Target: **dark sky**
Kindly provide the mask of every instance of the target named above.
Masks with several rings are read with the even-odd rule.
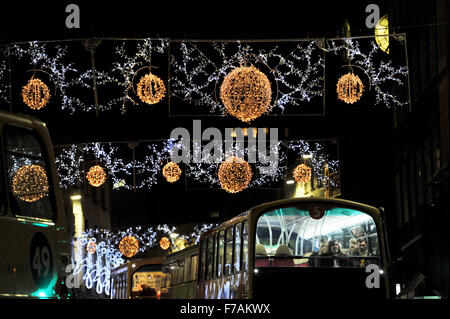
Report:
[[[65,1],[54,3],[31,2],[26,5],[16,0],[0,10],[0,38],[3,43],[38,40],[59,40],[92,37],[166,37],[178,39],[263,39],[321,37],[334,37],[340,35],[343,23],[348,18],[353,36],[372,34],[371,30],[365,29],[365,1],[277,1],[272,3],[257,1],[245,6],[243,1],[210,1],[200,4],[193,1],[185,1],[180,4],[169,1],[124,1],[120,2],[80,1]],[[291,137],[302,138],[338,138],[344,197],[378,206],[388,206],[392,203],[390,160],[381,154],[391,154],[391,113],[383,108],[363,107],[337,107],[334,98],[327,98],[327,115],[303,118],[273,118],[260,120],[256,125],[260,127],[278,127],[280,131],[289,128]],[[248,190],[239,195],[231,196],[219,190],[193,189],[159,187],[149,192],[114,192],[112,222],[116,225],[125,224],[198,221],[209,218],[210,212],[219,211],[221,218],[231,217],[256,204],[277,198],[281,190]],[[54,144],[60,144],[99,141],[122,141],[167,138],[172,127],[191,127],[193,118],[168,118],[166,109],[131,113],[126,116],[115,114],[89,115],[83,114],[75,116],[49,113],[42,119],[47,122]],[[81,11],[81,28],[77,30],[65,28],[65,6],[70,3],[78,3]],[[204,127],[238,127],[239,122],[228,119],[205,119],[201,120]],[[386,1],[369,2],[380,4],[381,14],[388,12]]]

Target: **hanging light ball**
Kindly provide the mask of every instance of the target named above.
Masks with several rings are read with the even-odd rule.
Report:
[[[364,90],[364,86],[360,78],[356,75],[352,73],[344,74],[338,81],[337,86],[337,92],[338,98],[348,104],[352,104],[359,100],[362,95]]]
[[[160,243],[160,247],[164,250],[167,250],[170,246],[170,242],[169,238],[165,237],[162,237],[159,243]]]
[[[88,179],[89,184],[95,187],[98,187],[105,183],[106,179],[106,174],[104,170],[101,166],[97,165],[95,165],[90,168],[86,175],[87,181]]]
[[[259,117],[268,111],[270,107],[272,93],[271,84],[266,75],[253,66],[248,67],[239,67],[234,69],[225,77],[220,88],[220,97],[228,113],[233,116],[244,122],[249,122]]]
[[[139,243],[138,239],[133,236],[124,236],[119,243],[119,249],[122,254],[128,258],[132,257],[137,254],[137,253],[139,249]]]
[[[22,96],[24,103],[32,109],[37,110],[42,108],[46,105],[50,98],[50,92],[48,86],[44,82],[37,78],[32,77],[22,89]]]
[[[97,244],[93,241],[91,241],[86,244],[86,250],[89,254],[93,254],[95,253],[97,248]]]
[[[163,166],[162,173],[167,182],[172,183],[176,182],[179,179],[182,172],[179,166],[179,165],[174,162],[169,162],[164,167]]]
[[[247,188],[251,180],[252,176],[252,171],[249,163],[242,159],[235,157],[233,157],[226,160],[219,166],[219,170],[218,175],[221,186],[224,190],[230,193],[237,193]]]
[[[142,77],[139,82],[137,86],[137,94],[141,101],[148,104],[155,104],[159,102],[165,95],[166,89],[163,80],[156,76],[150,73]]]
[[[48,181],[45,170],[42,166],[36,165],[24,165],[18,169],[13,178],[12,182],[12,186],[14,195],[19,197],[22,200],[28,202],[34,202],[39,200],[45,197],[49,190],[49,186]]]
[[[304,184],[308,183],[311,179],[311,173],[312,171],[310,167],[304,164],[300,164],[294,169],[293,176],[294,179],[297,183]]]

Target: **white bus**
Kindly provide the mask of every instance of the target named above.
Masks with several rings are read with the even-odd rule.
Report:
[[[70,296],[65,284],[65,268],[70,258],[70,242],[62,195],[59,188],[53,150],[48,130],[44,123],[34,118],[0,111],[0,147],[1,151],[0,166],[1,173],[0,184],[0,298],[66,298]]]

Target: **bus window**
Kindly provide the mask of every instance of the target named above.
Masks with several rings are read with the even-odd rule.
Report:
[[[364,212],[353,209],[329,205],[312,206],[305,205],[296,207],[288,207],[267,212],[258,219],[256,231],[259,240],[259,244],[263,246],[272,263],[264,266],[281,267],[292,267],[296,266],[311,267],[364,267],[369,263],[379,263],[379,254],[377,229],[373,218]]]
[[[180,260],[178,263],[177,274],[177,279],[176,283],[178,284],[183,283],[184,277],[184,260]]]
[[[245,271],[249,270],[248,269],[248,233],[247,222],[243,222],[243,240],[242,263],[242,269]]]
[[[52,220],[54,219],[54,208],[49,194],[51,194],[51,184],[48,160],[44,154],[46,153],[36,133],[32,130],[9,125],[4,125],[4,132],[6,155],[7,174],[12,197],[12,211],[16,215]]]
[[[232,267],[233,249],[233,227],[229,227],[226,231],[225,240],[226,241],[225,248],[225,258],[224,275],[226,276],[230,275],[232,271]]]
[[[0,177],[0,216],[3,215],[5,215],[6,211],[6,197],[4,184],[3,175],[3,173]],[[1,156],[0,159],[0,171],[3,172],[2,161],[3,156]],[[3,153],[1,152],[0,152],[1,155]],[[0,145],[1,147],[1,143]]]
[[[224,232],[222,229],[219,233],[218,240],[218,249],[217,276],[220,277],[223,275],[223,271],[224,251]]]
[[[206,239],[203,239],[201,245],[201,259],[200,274],[200,278],[201,280],[205,280],[206,278],[206,267],[205,269],[206,263],[206,251],[207,247],[206,245],[207,243]]]
[[[233,270],[235,273],[240,271],[241,255],[241,223],[239,223],[235,225],[235,239],[234,244],[235,242],[234,253],[234,270]]]
[[[214,261],[214,236],[211,236],[207,238],[208,247],[207,256],[207,278],[208,280],[212,278],[213,277]]]
[[[191,255],[191,280],[197,280],[197,271],[198,257],[197,255],[193,255],[192,257]]]
[[[191,274],[191,259],[189,255],[187,258],[186,256],[184,263],[185,267],[184,272],[184,282],[188,282],[188,281],[192,280],[190,276]]]

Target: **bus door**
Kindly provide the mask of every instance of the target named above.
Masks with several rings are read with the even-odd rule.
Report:
[[[2,203],[0,219],[0,245],[1,249],[0,260],[0,294],[13,297],[33,297],[44,298],[55,297],[56,293],[55,288],[58,278],[57,260],[59,256],[56,249],[56,232],[60,230],[55,226],[56,216],[56,207],[51,166],[44,141],[36,131],[30,128],[18,126],[11,124],[5,124],[2,128],[2,182],[1,189]],[[9,202],[9,210],[5,206],[5,202]]]

